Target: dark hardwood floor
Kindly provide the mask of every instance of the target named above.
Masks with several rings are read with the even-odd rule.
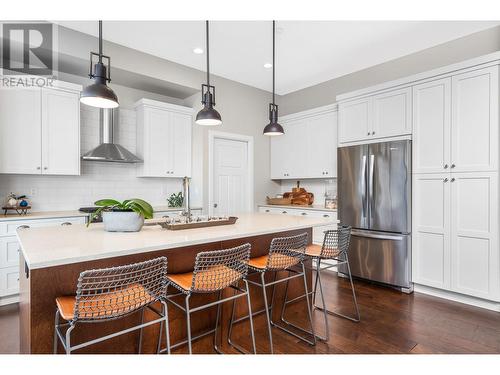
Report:
[[[329,316],[330,341],[326,343],[320,341],[314,348],[279,330],[273,329],[275,353],[299,354],[376,353],[500,353],[500,313],[473,307],[417,293],[408,295],[362,282],[355,282],[361,314],[361,323],[356,323],[337,317]],[[0,353],[17,353],[19,344],[18,339],[18,305],[0,307]],[[349,284],[346,280],[338,278],[333,274],[325,274],[324,280],[327,304],[331,307],[340,308],[343,313],[350,313],[351,303]],[[255,318],[255,325],[258,353],[264,353],[268,351],[267,333],[264,316],[260,315]],[[305,302],[297,302],[289,307],[287,318],[304,326]],[[234,337],[237,342],[249,348],[250,341],[247,323],[242,323],[235,327]],[[198,353],[211,353],[212,337],[206,337],[194,343],[193,350]],[[314,314],[316,330],[323,331],[323,315],[318,310]],[[228,352],[235,352],[224,344],[223,349]],[[186,353],[185,348],[181,348],[175,353]]]

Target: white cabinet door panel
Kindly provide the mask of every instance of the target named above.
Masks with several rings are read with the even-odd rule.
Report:
[[[498,89],[498,67],[495,66],[458,75],[452,78],[452,121],[451,144],[451,162],[457,166],[453,169],[458,172],[475,171],[493,171],[498,169],[498,113],[499,109],[498,104],[499,100]]]
[[[449,173],[445,174],[426,174],[414,175],[413,182],[413,208],[412,259],[412,277],[414,282],[440,288],[450,288],[450,272],[449,268],[450,260],[450,188]]]
[[[411,134],[411,88],[403,88],[405,89],[396,90],[373,96],[373,119],[371,136],[375,138],[398,136],[407,134]]]
[[[80,105],[78,93],[50,88],[42,88],[42,174],[63,175],[80,175]]]
[[[452,219],[451,232],[452,255],[451,259],[452,281],[452,290],[488,299],[499,298],[500,288],[500,270],[498,240],[498,173],[452,173],[454,180],[451,184]]]
[[[451,110],[451,78],[445,78],[445,79],[429,82],[419,85],[413,87],[413,173],[432,173],[436,172],[441,173],[446,171],[451,164],[450,159]]]
[[[19,267],[12,267],[0,269],[0,297],[12,295],[19,293]]]
[[[173,156],[174,160],[172,173],[173,177],[191,177],[191,134],[192,120],[191,116],[183,114],[173,113],[171,115],[171,121],[174,150]]]
[[[41,154],[42,150],[41,133],[41,101],[40,97],[41,93],[40,88],[0,88],[0,173],[23,174],[41,174]]]
[[[145,110],[144,139],[145,144],[144,149],[145,176],[154,177],[168,177],[174,166],[173,162],[174,144],[174,140],[172,132],[172,128],[169,124],[170,120],[170,113],[156,108],[148,108]]]
[[[307,170],[306,177],[311,178],[337,177],[337,126],[337,111],[324,114],[307,119],[307,127],[305,136],[307,137]]]
[[[339,104],[338,123],[338,131],[339,143],[343,143],[357,141],[366,139],[371,134],[372,124],[372,118],[371,114],[372,104],[371,98],[369,97]]]
[[[287,140],[286,135],[272,137],[270,141],[271,145],[270,147],[271,149],[270,153],[271,163],[270,167],[271,169],[271,179],[282,179],[286,178],[287,168],[287,162],[288,156],[291,151],[287,146]],[[286,132],[288,128],[284,122],[282,125]]]
[[[9,236],[11,237],[0,237],[0,268],[3,268],[17,266],[19,263],[19,256],[20,246],[17,240],[17,237]]]

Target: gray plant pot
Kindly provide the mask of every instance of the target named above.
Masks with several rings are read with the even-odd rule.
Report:
[[[139,232],[144,224],[144,217],[140,215],[135,212],[103,212],[102,215],[104,227],[105,230],[111,232]]]

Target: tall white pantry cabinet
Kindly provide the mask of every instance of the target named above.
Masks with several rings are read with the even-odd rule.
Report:
[[[498,235],[499,231],[499,98],[499,65],[491,64],[489,66],[470,68],[454,72],[447,76],[412,86],[413,114],[413,223],[412,275],[414,283],[493,301],[500,302],[500,263]]]

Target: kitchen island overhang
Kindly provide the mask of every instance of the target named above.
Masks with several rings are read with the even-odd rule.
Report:
[[[267,254],[271,240],[276,237],[293,235],[307,232],[311,243],[312,227],[325,225],[328,221],[322,218],[307,218],[253,213],[240,215],[236,225],[194,229],[182,231],[167,231],[158,226],[146,226],[138,233],[120,233],[104,232],[100,223],[87,228],[83,225],[56,227],[20,229],[17,234],[21,245],[20,260],[20,342],[22,353],[51,353],[54,328],[55,300],[57,296],[74,294],[79,273],[85,270],[123,265],[163,256],[168,257],[168,273],[180,273],[192,271],[197,252],[234,247],[247,242],[252,245],[251,256],[255,257]],[[93,324],[82,324],[75,329],[75,342],[94,339],[97,328],[100,334],[109,333],[137,323],[137,313],[116,321]],[[138,331],[86,348],[80,352],[103,353],[133,353],[137,351]],[[183,340],[185,336],[185,318],[173,309],[169,309],[171,325],[171,338],[173,343]],[[212,329],[215,323],[215,311],[207,310],[199,314],[201,319],[194,319],[193,331],[201,332]],[[153,326],[146,329],[143,346],[144,352],[150,353],[155,351],[158,329]],[[262,309],[262,291],[252,290],[252,306],[255,311]],[[212,294],[194,296],[193,303],[212,300],[216,297]],[[276,288],[276,311],[278,311],[283,291]],[[222,308],[223,322],[227,323],[230,305]],[[245,314],[246,307],[237,308],[238,314]],[[297,296],[304,289],[297,283]],[[223,335],[228,325],[222,323]],[[207,347],[201,351],[211,352],[211,348]],[[291,283],[292,294],[295,289]]]

